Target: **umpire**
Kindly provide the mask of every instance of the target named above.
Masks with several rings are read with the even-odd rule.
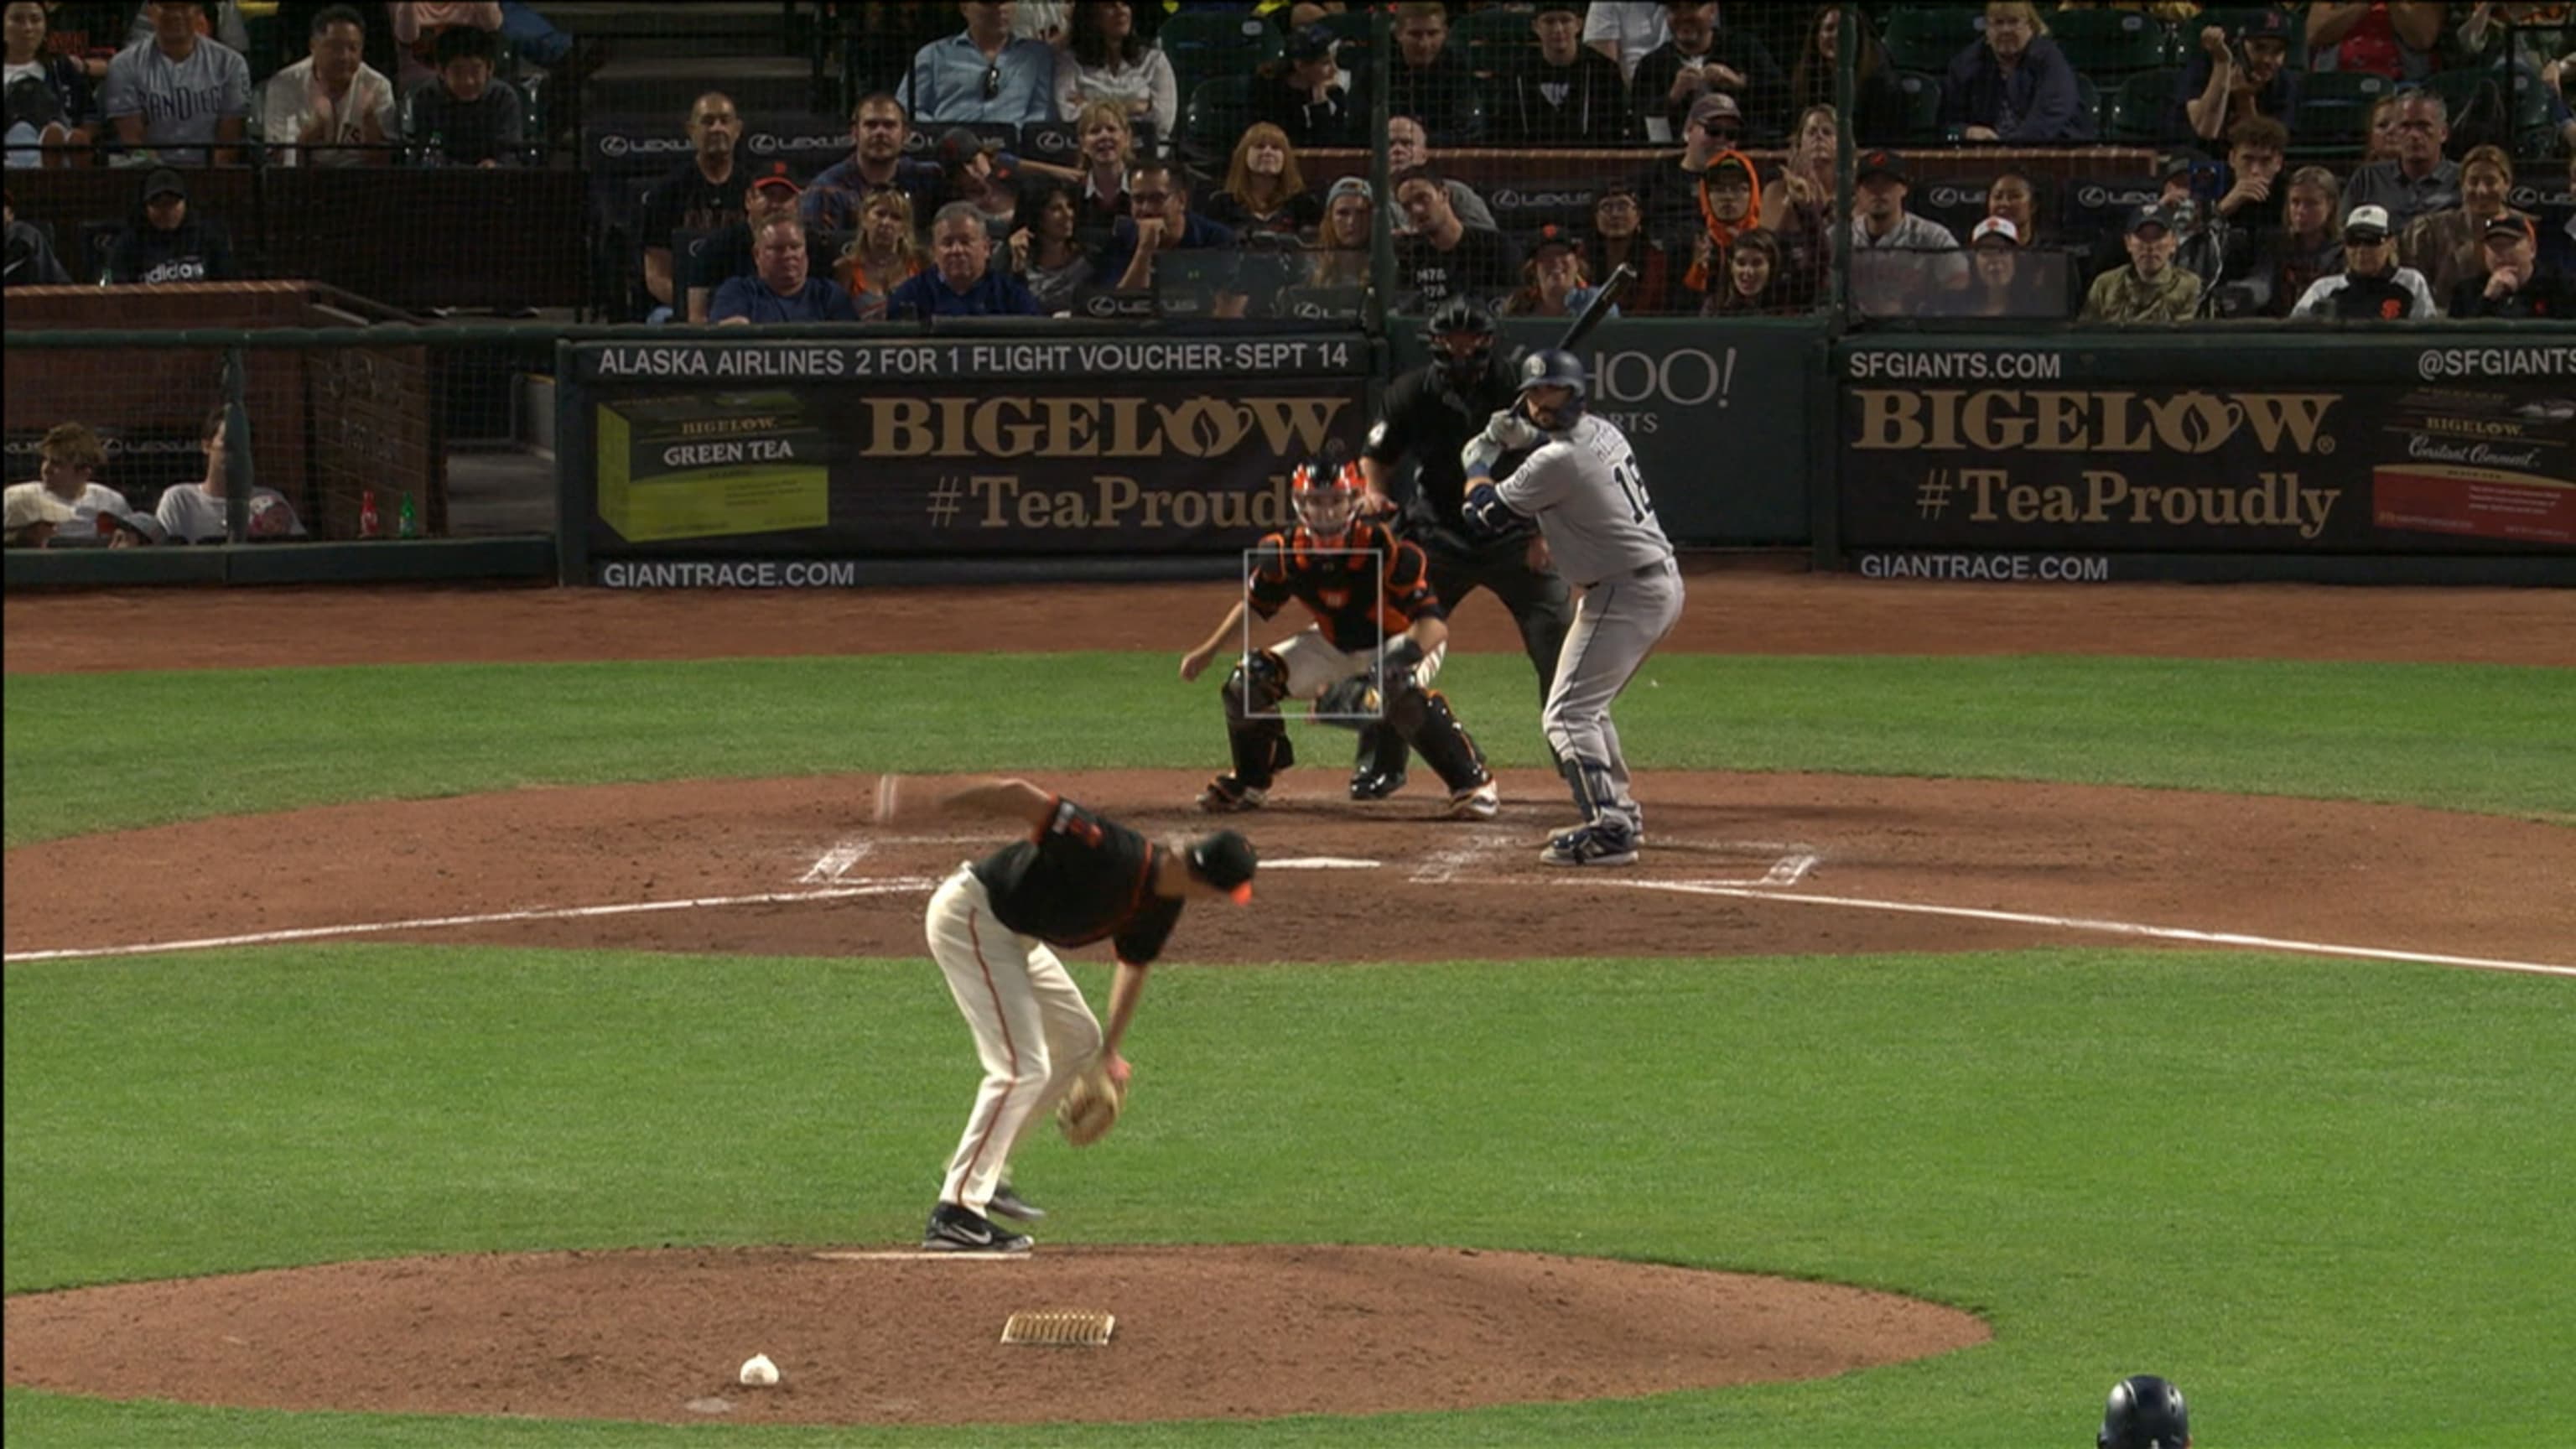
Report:
[[[1547,698],[1571,619],[1570,589],[1549,562],[1544,543],[1529,529],[1487,539],[1468,529],[1461,514],[1466,482],[1460,454],[1465,444],[1482,433],[1493,413],[1516,404],[1519,382],[1513,362],[1498,352],[1494,318],[1481,304],[1462,298],[1445,303],[1430,319],[1425,336],[1433,357],[1429,365],[1397,378],[1388,392],[1384,414],[1371,430],[1360,454],[1371,502],[1402,511],[1397,531],[1424,550],[1429,587],[1452,619],[1466,597],[1479,587],[1489,589],[1512,614],[1537,673],[1539,697]],[[1363,730],[1349,795],[1358,800],[1386,799],[1405,784],[1409,750],[1399,732],[1373,724]],[[1409,491],[1400,491],[1401,463],[1410,455],[1419,470]],[[1336,700],[1331,705],[1356,712],[1360,704]]]

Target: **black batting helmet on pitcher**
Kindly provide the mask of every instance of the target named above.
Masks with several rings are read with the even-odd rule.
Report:
[[[2187,1406],[2179,1389],[2161,1377],[2141,1373],[2124,1380],[2111,1390],[2097,1438],[2097,1449],[2187,1449],[2190,1441]]]

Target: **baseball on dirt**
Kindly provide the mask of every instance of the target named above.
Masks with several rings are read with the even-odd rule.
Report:
[[[741,1365],[738,1376],[740,1383],[747,1386],[760,1387],[774,1386],[780,1381],[780,1374],[776,1365],[764,1354],[756,1354]]]

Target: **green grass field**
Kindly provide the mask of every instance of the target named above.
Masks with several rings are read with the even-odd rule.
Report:
[[[14,1445],[676,1445],[738,1435],[777,1443],[2035,1445],[2088,1443],[2103,1391],[2126,1372],[2165,1372],[2189,1392],[2202,1445],[2545,1445],[2576,1441],[2576,1321],[2561,1301],[2576,1275],[2576,982],[2420,967],[2208,952],[2046,950],[1986,955],[1244,967],[1163,972],[1134,1042],[1155,1094],[1104,1153],[1033,1148],[1021,1180],[1078,1211],[1049,1240],[1431,1242],[1602,1255],[1818,1277],[1914,1293],[1983,1313],[1998,1336],[1982,1349],[1834,1380],[1613,1402],[1359,1420],[878,1433],[211,1411],[8,1392]],[[947,1152],[975,1074],[939,977],[925,964],[338,945],[9,966],[4,979],[7,1291],[395,1254],[638,1244],[887,1241],[917,1231],[923,1174]],[[1201,765],[1216,746],[1213,689],[1183,692],[1161,656],[1053,655],[13,678],[6,703],[7,842],[303,803],[556,782],[877,770]],[[2067,780],[2401,802],[2576,822],[2576,676],[2544,670],[2087,659],[1657,659],[1619,713],[1639,765]],[[1501,763],[1537,755],[1524,663],[1470,656],[1450,678]],[[1388,1140],[1388,1099],[1427,1102],[1400,1148]],[[249,743],[249,764],[208,784],[217,741]]]

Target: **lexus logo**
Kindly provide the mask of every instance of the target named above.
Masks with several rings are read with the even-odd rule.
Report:
[[[1072,137],[1058,131],[1041,131],[1034,136],[1035,149],[1041,152],[1060,154],[1073,148],[1075,143]]]
[[[2115,190],[2099,184],[2083,186],[2077,192],[2078,205],[2091,209],[2099,209],[2110,206],[2130,206],[2146,204],[2154,201],[2159,193],[2140,189]]]
[[[1928,193],[1928,204],[1934,207],[1950,207],[1977,204],[1982,201],[1983,192],[1951,186],[1936,186]]]
[[[1092,295],[1086,302],[1086,309],[1092,316],[1105,318],[1116,316],[1119,310],[1118,301],[1113,295],[1101,293]]]
[[[624,156],[628,152],[630,143],[626,136],[615,134],[600,136],[598,143],[601,153],[605,156],[613,158]]]
[[[1587,191],[1550,191],[1524,192],[1508,187],[1497,190],[1492,196],[1493,206],[1509,209],[1553,207],[1586,207],[1593,202],[1593,194]]]

